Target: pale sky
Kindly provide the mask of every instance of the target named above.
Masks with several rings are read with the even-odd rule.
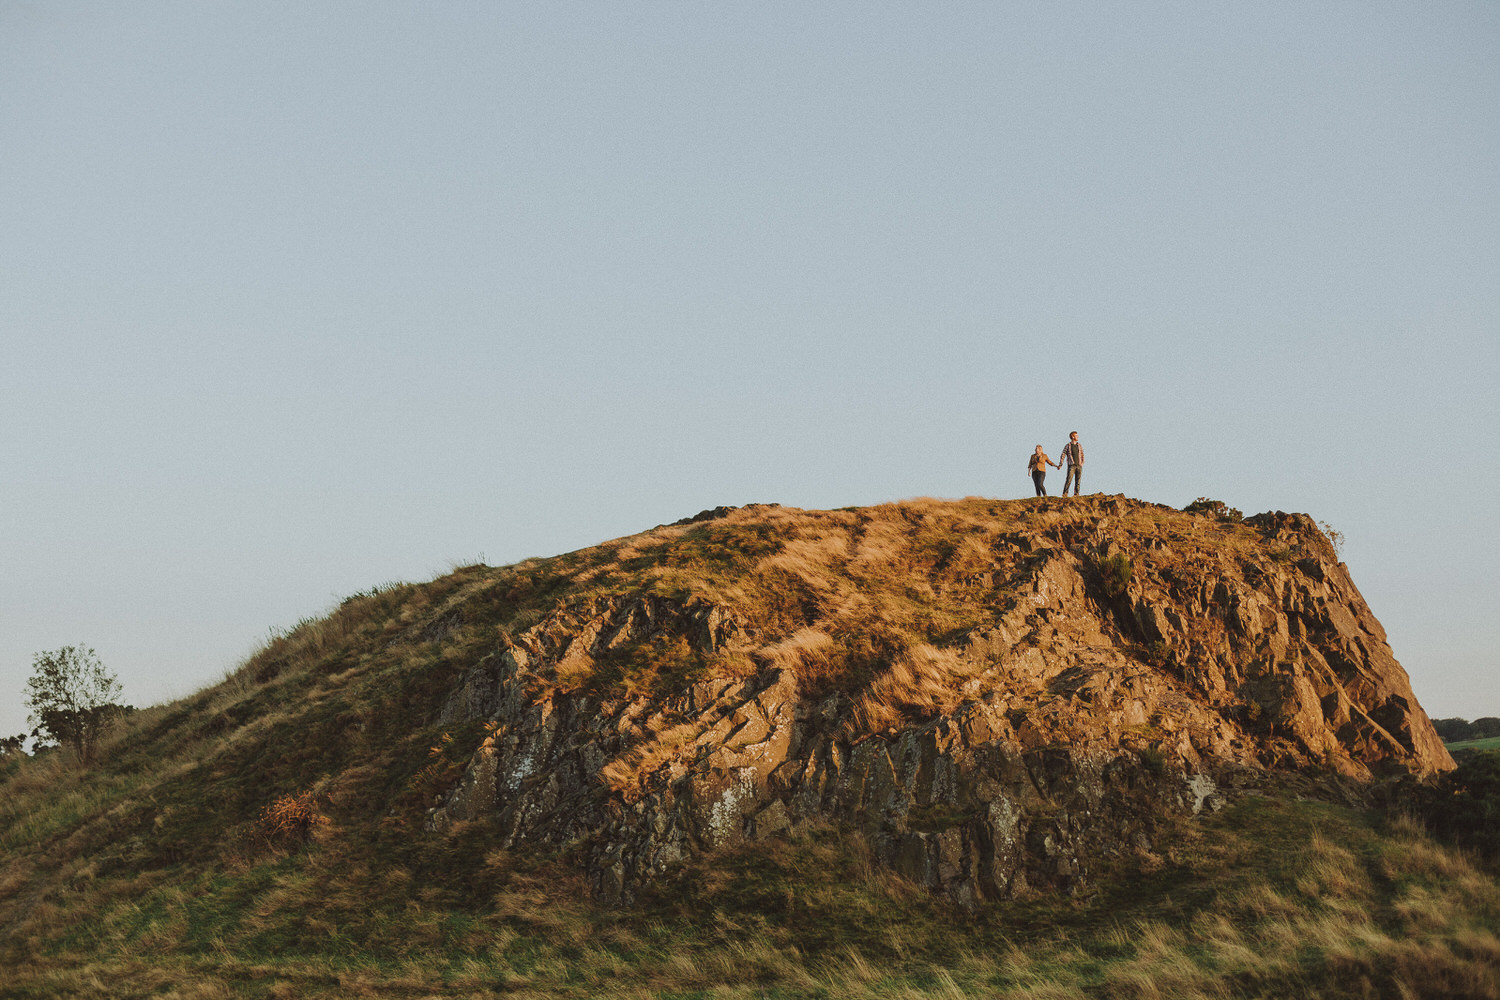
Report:
[[[223,677],[271,633],[385,581],[430,579],[457,564],[559,554],[724,504],[865,505],[915,496],[1028,496],[1027,453],[1078,430],[1087,452],[1085,488],[1180,506],[1206,495],[1244,510],[1305,511],[1346,534],[1345,559],[1432,716],[1500,715],[1500,438],[1500,4],[1478,3],[1059,4],[0,2],[0,736],[25,730],[21,695],[37,651],[92,645],[137,706],[187,695]]]

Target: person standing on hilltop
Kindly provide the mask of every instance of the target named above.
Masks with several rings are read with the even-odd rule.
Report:
[[[1081,476],[1084,459],[1084,453],[1078,438],[1078,431],[1072,431],[1069,440],[1064,446],[1060,457],[1067,463],[1064,486],[1060,495],[1066,496],[1069,484],[1073,485],[1075,497],[1079,494],[1081,487]],[[1063,467],[1059,462],[1058,467]]]
[[[1036,495],[1044,497],[1047,495],[1044,483],[1047,464],[1058,468],[1062,467],[1060,463],[1052,462],[1050,458],[1044,454],[1042,445],[1038,444],[1028,463],[1028,470],[1031,474],[1035,485]]]

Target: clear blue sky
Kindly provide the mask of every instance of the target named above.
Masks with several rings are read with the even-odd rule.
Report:
[[[1500,715],[1500,467],[1500,4],[1440,4],[88,3],[0,2],[0,735],[25,728],[20,697],[36,651],[92,644],[138,706],[192,693],[232,669],[268,635],[371,585],[437,576],[453,564],[557,554],[723,504],[767,501],[818,509],[918,496],[1026,496],[1026,454],[1078,430],[1088,452],[1086,488],[1174,504],[1214,496],[1246,511],[1303,510],[1345,532],[1347,562],[1432,715]]]

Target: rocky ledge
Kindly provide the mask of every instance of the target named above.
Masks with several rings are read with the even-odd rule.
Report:
[[[692,853],[781,834],[806,821],[836,822],[860,829],[884,864],[964,904],[1038,891],[1085,891],[1099,865],[1122,852],[1152,852],[1163,817],[1213,810],[1240,790],[1297,773],[1360,782],[1388,773],[1427,773],[1453,766],[1378,623],[1318,526],[1306,515],[1273,512],[1235,522],[1113,496],[1029,501],[922,501],[844,512],[722,508],[629,540],[633,552],[733,554],[722,577],[663,587],[663,575],[566,599],[471,670],[445,704],[444,722],[485,721],[487,734],[458,783],[429,813],[434,830],[462,821],[492,823],[503,846],[571,847],[584,858],[597,896],[622,905]],[[631,687],[630,664],[671,652],[681,670],[656,672],[652,685]],[[893,638],[880,613],[895,607],[912,623]]]

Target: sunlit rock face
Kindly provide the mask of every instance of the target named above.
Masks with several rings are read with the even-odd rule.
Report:
[[[1394,772],[1428,773],[1453,766],[1377,622],[1318,526],[1305,515],[1266,513],[1237,523],[1114,496],[1029,501],[922,501],[842,512],[722,508],[640,537],[631,573],[598,573],[602,584],[507,638],[448,697],[445,722],[486,721],[489,731],[460,781],[429,814],[433,829],[468,820],[492,824],[500,846],[572,846],[584,860],[596,895],[621,904],[694,853],[779,835],[805,822],[834,822],[861,830],[880,862],[964,904],[1036,891],[1081,891],[1109,857],[1152,849],[1162,818],[1216,809],[1238,792],[1296,774],[1362,781]]]

